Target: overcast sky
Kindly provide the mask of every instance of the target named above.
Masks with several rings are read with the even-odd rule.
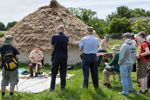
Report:
[[[73,7],[77,8],[79,7],[83,8],[90,9],[97,12],[97,16],[102,19],[105,19],[108,14],[112,14],[110,13],[116,11],[116,8],[123,5],[128,6],[129,9],[142,8],[146,10],[150,10],[150,0],[57,0],[59,3],[67,8],[68,7]],[[6,26],[8,22],[16,21],[20,21],[22,18],[35,11],[40,7],[42,6],[49,5],[50,1],[51,0],[0,0],[0,22],[3,22]]]

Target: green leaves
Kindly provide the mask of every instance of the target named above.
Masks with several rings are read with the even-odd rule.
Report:
[[[131,28],[134,32],[145,31],[146,33],[150,33],[150,23],[146,20],[142,18],[140,18],[140,19],[134,22],[132,22],[132,24]]]

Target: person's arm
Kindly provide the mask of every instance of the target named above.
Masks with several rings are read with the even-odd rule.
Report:
[[[20,58],[20,56],[18,55],[16,55],[16,59],[19,60]]]
[[[99,49],[102,49],[100,48],[104,46],[104,40],[102,40],[99,45]]]
[[[82,51],[83,51],[84,42],[84,38],[82,39],[81,40],[79,44],[79,50]]]
[[[107,65],[111,66],[117,64],[118,62],[119,57],[119,53],[116,53],[111,62],[107,64]]]
[[[17,60],[21,59],[20,58],[19,54],[20,54],[18,50],[13,46],[12,45],[13,51],[13,52]]]
[[[41,55],[40,59],[39,57],[38,60],[38,61],[42,61],[44,56],[43,55],[42,51],[40,51]]]
[[[141,57],[139,56],[145,56],[150,54],[149,47],[147,46],[150,46],[146,43],[145,45],[143,42],[141,50],[143,47],[145,51],[146,52],[139,54],[141,55],[136,56],[137,59]]]
[[[124,44],[123,43],[121,50],[120,51],[118,64],[121,65],[123,63],[125,54],[126,52],[126,48]]]
[[[52,48],[53,50],[54,46],[54,36],[52,36],[50,48]]]

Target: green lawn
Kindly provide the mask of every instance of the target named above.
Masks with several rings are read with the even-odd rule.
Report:
[[[37,93],[27,93],[15,92],[15,95],[17,96],[11,97],[8,96],[3,99],[4,100],[29,100],[27,99],[34,100],[150,100],[150,93],[145,95],[136,93],[140,88],[141,87],[137,87],[136,78],[136,73],[134,72],[133,71],[131,75],[132,77],[133,83],[135,90],[134,88],[134,92],[129,92],[129,95],[127,96],[120,95],[117,93],[122,91],[122,87],[114,87],[110,89],[107,88],[103,86],[103,80],[102,82],[103,76],[102,72],[104,68],[101,64],[98,70],[99,74],[99,87],[96,91],[93,87],[91,76],[89,78],[89,87],[88,89],[84,89],[82,88],[83,80],[83,75],[82,68],[81,64],[76,64],[78,65],[73,65],[74,69],[70,71],[67,71],[67,73],[71,74],[75,74],[74,76],[69,79],[67,79],[66,88],[63,90],[60,89],[60,84],[57,84],[54,92],[47,92],[47,90],[43,91],[45,92]],[[113,40],[113,44],[122,44],[121,40]],[[19,67],[27,68],[28,65],[24,64],[20,64]],[[48,72],[50,72],[50,67],[49,65],[45,65]],[[111,75],[110,80],[111,86],[113,82],[113,77]],[[6,94],[9,95],[9,91],[7,91]],[[109,51],[112,52],[112,50]],[[44,71],[43,68],[42,71]],[[150,92],[150,89],[148,89],[149,90]]]
[[[81,64],[73,65],[74,69],[66,73],[75,74],[74,76],[69,79],[67,79],[67,84],[65,89],[63,90],[60,89],[60,84],[56,85],[55,91],[53,92],[48,92],[45,90],[44,92],[38,93],[27,93],[15,92],[15,95],[17,96],[11,97],[8,96],[3,99],[4,100],[29,100],[27,99],[34,100],[122,100],[150,100],[150,94],[142,95],[144,94],[136,94],[136,90],[137,92],[140,88],[141,87],[137,87],[136,78],[136,73],[134,72],[132,73],[132,77],[133,83],[135,90],[133,93],[129,93],[129,95],[127,96],[120,95],[117,93],[122,91],[122,87],[114,87],[110,89],[107,88],[103,86],[103,81],[102,83],[103,76],[102,72],[103,68],[104,67],[102,67],[98,69],[99,73],[99,87],[96,91],[93,87],[92,81],[90,75],[89,82],[89,87],[88,89],[84,89],[82,88],[83,78],[83,74],[81,66]],[[20,67],[27,68],[27,65],[23,64],[21,64]],[[50,70],[50,66],[48,65],[46,65],[46,68],[49,72]],[[113,82],[113,78],[111,75],[110,80],[111,85]],[[9,95],[9,93],[7,90],[6,94]],[[150,92],[150,89],[149,90]]]

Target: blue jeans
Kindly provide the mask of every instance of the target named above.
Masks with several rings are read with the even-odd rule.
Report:
[[[131,91],[133,91],[134,88],[132,82],[131,73],[133,69],[133,64],[129,65],[122,65],[124,64],[120,65],[120,73],[122,81],[123,90],[123,94],[127,94],[126,95],[128,94],[128,89]]]

